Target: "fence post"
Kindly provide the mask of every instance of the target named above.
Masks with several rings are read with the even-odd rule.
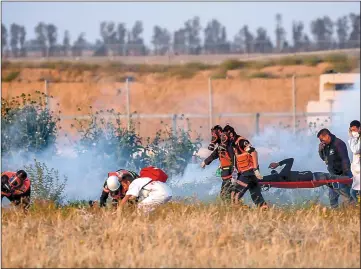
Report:
[[[209,129],[211,129],[213,125],[213,120],[212,118],[213,114],[212,105],[213,107],[212,100],[212,89],[211,78],[210,76],[208,80],[209,96]]]
[[[172,127],[173,135],[176,136],[177,134],[177,114],[173,114],[172,119]]]
[[[129,84],[129,79],[127,76],[126,81],[126,102],[127,118],[127,128],[129,132],[130,129],[130,101]]]
[[[296,92],[295,79],[295,75],[293,75],[292,78],[292,102],[293,118],[293,132],[295,135],[296,131]]]
[[[48,82],[45,78],[44,83],[44,89],[45,95],[46,107],[49,111],[50,109],[50,107],[48,93]]]
[[[255,127],[257,136],[259,133],[259,126],[260,128],[259,124],[260,114],[258,111],[256,114]]]

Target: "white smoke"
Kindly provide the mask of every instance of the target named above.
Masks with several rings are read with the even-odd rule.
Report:
[[[60,143],[61,139],[67,139],[61,136],[58,140],[58,154],[54,157],[46,151],[36,156],[37,160],[45,163],[50,168],[57,169],[61,175],[66,175],[68,179],[66,190],[67,199],[99,199],[107,172],[126,167],[120,167],[112,160],[104,156],[104,152],[98,147],[90,148],[80,157],[74,152],[74,145]],[[326,168],[318,155],[318,140],[316,136],[303,133],[293,134],[291,130],[277,129],[268,127],[260,134],[249,138],[254,146],[259,150],[260,169],[263,176],[270,173],[268,167],[269,163],[291,157],[295,159],[293,170],[303,171],[308,170],[326,172]],[[221,179],[215,176],[215,172],[219,164],[217,160],[203,170],[199,164],[188,164],[183,176],[171,178],[169,182],[175,196],[185,197],[194,196],[204,201],[213,199],[218,195],[221,185]],[[358,81],[349,95],[345,95],[335,103],[335,109],[344,113],[342,119],[333,121],[330,130],[346,142],[349,123],[355,119],[360,119],[360,82]],[[281,204],[298,203],[312,199],[319,199],[323,202],[328,203],[327,194],[327,188],[318,188],[314,189],[304,189],[296,190],[272,189],[268,192],[263,192],[265,200]],[[33,164],[33,160],[28,160],[19,155],[14,158],[14,167],[3,167],[3,171],[7,169],[17,170],[25,164]],[[247,203],[250,203],[249,194],[245,198]],[[103,167],[102,171],[98,171],[98,167]],[[88,169],[91,173],[85,173]]]

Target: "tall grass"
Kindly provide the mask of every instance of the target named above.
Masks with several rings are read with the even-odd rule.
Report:
[[[218,204],[199,204],[189,205],[179,202],[172,202],[159,208],[149,217],[140,216],[129,210],[115,212],[106,209],[64,208],[55,209],[54,206],[44,204],[32,209],[25,217],[12,210],[2,212],[2,267],[75,267],[80,268],[91,267],[106,268],[145,267],[149,268],[162,267],[198,267],[209,268],[232,267],[274,267],[360,268],[360,213],[358,208],[351,208],[332,210],[316,206],[306,209],[285,208],[262,211],[254,208],[249,210]],[[22,248],[14,256],[14,249]]]

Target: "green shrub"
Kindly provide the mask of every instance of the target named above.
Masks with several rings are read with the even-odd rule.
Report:
[[[293,65],[299,65],[303,63],[302,59],[300,57],[290,56],[288,57],[284,57],[278,60],[277,63],[282,66]]]
[[[316,66],[320,63],[324,61],[319,57],[317,56],[305,56],[307,57],[303,57],[303,64],[310,66]]]
[[[345,54],[329,54],[324,57],[324,61],[326,62],[333,63],[333,64],[338,63],[347,62],[349,59],[347,55]]]
[[[251,61],[247,62],[247,66],[250,68],[257,69],[257,70],[267,67],[276,65],[276,62],[273,60],[260,60],[258,61]]]
[[[55,151],[55,143],[57,132],[57,122],[60,120],[52,114],[49,110],[44,107],[44,97],[40,93],[39,102],[32,100],[32,96],[23,93],[22,95],[12,99],[13,100],[6,100],[2,98],[2,103],[1,112],[2,116],[1,133],[1,146],[2,154],[10,154],[12,151],[28,153],[38,153],[51,148]]]
[[[227,77],[227,69],[223,68],[220,68],[218,69],[214,72],[212,73],[211,78],[214,79],[226,79]]]
[[[220,68],[220,69],[231,70],[239,69],[243,68],[247,66],[247,63],[245,62],[240,61],[236,59],[228,59],[221,63]]]
[[[276,78],[278,77],[273,75],[273,74],[266,72],[255,72],[257,73],[253,73],[249,75],[249,78]]]
[[[19,76],[20,72],[18,71],[14,71],[12,72],[11,72],[6,76],[2,78],[2,81],[5,82],[10,82],[14,80]]]
[[[31,181],[31,199],[49,200],[54,202],[58,204],[61,203],[64,198],[64,192],[67,180],[67,178],[65,175],[61,180],[58,171],[52,168],[50,170],[45,163],[40,163],[35,159],[34,165],[30,165],[24,167]]]

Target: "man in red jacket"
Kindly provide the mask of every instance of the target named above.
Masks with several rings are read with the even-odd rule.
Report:
[[[21,204],[26,211],[30,205],[31,183],[24,170],[20,170],[16,172],[6,171],[1,174],[1,199],[6,196],[10,201],[10,202],[17,206]]]

